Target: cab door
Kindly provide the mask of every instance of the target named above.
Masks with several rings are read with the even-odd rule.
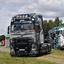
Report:
[[[44,43],[44,34],[42,29],[40,32],[40,43]]]

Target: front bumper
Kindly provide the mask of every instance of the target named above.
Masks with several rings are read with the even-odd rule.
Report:
[[[16,55],[37,55],[38,53],[38,51],[36,50],[32,50],[28,52],[26,51],[16,51]]]
[[[18,55],[35,55],[33,54],[37,55],[38,53],[39,52],[35,49],[32,49],[32,45],[34,42],[33,38],[28,38],[26,37],[22,38],[18,38],[12,39],[15,41],[11,43],[15,46],[14,50],[17,56]],[[13,44],[14,43],[16,44]],[[13,47],[13,46],[12,45],[12,47]]]

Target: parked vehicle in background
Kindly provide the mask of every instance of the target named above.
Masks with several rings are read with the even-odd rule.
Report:
[[[60,48],[58,49],[64,49],[64,26],[58,26],[54,28],[50,30],[49,30],[50,42],[51,43],[53,43],[53,45],[51,45],[55,48],[54,49]],[[54,44],[53,40],[55,40],[55,44]],[[54,35],[55,35],[55,36],[54,37]],[[52,40],[52,41],[51,42],[51,40]]]
[[[59,32],[58,39],[58,48],[63,49],[64,47],[64,28],[60,28],[58,32]]]

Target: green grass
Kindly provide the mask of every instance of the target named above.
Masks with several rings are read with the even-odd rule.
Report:
[[[64,64],[64,50],[54,50],[54,48],[51,52],[51,54],[45,55],[38,58],[38,59],[45,60],[52,62],[55,62],[59,64]]]
[[[53,56],[51,56],[57,59],[64,60],[64,50],[53,50],[52,53]]]
[[[60,50],[58,49],[54,50],[53,48],[52,53],[52,54],[64,56],[64,50]]]
[[[46,60],[38,59],[40,57],[11,57],[9,53],[10,52],[4,52],[0,51],[0,64],[59,64],[52,61],[52,62]],[[53,53],[54,53],[54,52],[53,51]],[[45,55],[44,54],[44,56],[45,56]]]

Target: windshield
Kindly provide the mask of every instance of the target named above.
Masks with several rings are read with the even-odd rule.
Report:
[[[33,30],[34,28],[33,24],[15,24],[13,25],[12,26],[12,31],[19,30]]]

